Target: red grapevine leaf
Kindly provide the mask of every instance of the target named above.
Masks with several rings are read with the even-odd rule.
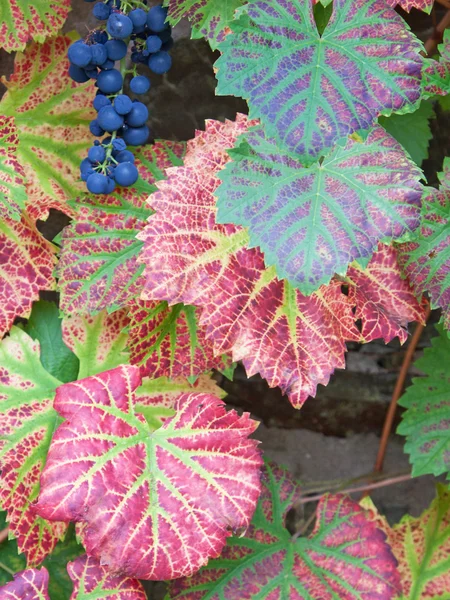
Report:
[[[212,342],[206,339],[203,329],[198,325],[198,316],[199,310],[192,306],[180,304],[169,307],[166,302],[156,302],[137,300],[130,306],[129,344],[130,356],[130,363],[140,366],[142,375],[148,375],[153,378],[162,377],[174,378],[179,377],[191,378],[214,368],[223,371],[229,369],[231,365],[231,359],[228,355],[215,356]]]
[[[1,600],[50,600],[48,593],[48,585],[49,575],[47,570],[43,566],[40,570],[36,569],[27,569],[14,575],[14,580],[8,583],[0,589],[0,596]]]
[[[31,3],[27,0],[9,0],[0,4],[0,47],[9,52],[23,50],[30,39],[43,43],[45,38],[53,36],[60,30],[65,21],[70,10],[71,0],[35,0]]]
[[[226,412],[222,400],[206,394],[180,394],[176,406],[176,414],[157,430],[153,430],[143,416],[136,413],[134,391],[141,383],[138,367],[122,366],[108,372],[59,387],[55,400],[55,409],[66,419],[54,436],[41,482],[41,494],[35,510],[42,516],[52,519],[72,520],[84,523],[83,540],[87,553],[97,559],[114,573],[124,573],[131,577],[150,579],[169,579],[192,574],[211,557],[219,555],[229,534],[228,528],[248,526],[259,495],[259,467],[261,462],[255,441],[247,438],[257,427],[246,412],[241,418],[233,411]]]
[[[103,309],[113,310],[125,305],[138,296],[142,286],[141,274],[142,268],[136,261],[143,244],[134,237],[145,225],[146,220],[152,212],[145,202],[150,193],[155,191],[154,182],[164,177],[164,169],[182,163],[180,159],[184,152],[184,144],[158,140],[154,145],[144,147],[136,152],[136,163],[140,176],[137,185],[130,188],[121,188],[120,192],[109,195],[85,195],[79,198],[75,205],[77,213],[76,220],[63,230],[61,257],[57,267],[61,294],[61,308],[66,314],[95,313]]]
[[[386,0],[388,5],[394,8],[398,5],[406,11],[409,12],[413,9],[421,10],[427,13],[430,13],[434,3],[434,0]]]
[[[0,344],[0,406],[2,417],[0,424],[0,464],[1,470],[0,503],[2,509],[7,511],[10,532],[17,540],[19,551],[26,554],[29,567],[37,565],[53,550],[58,540],[64,537],[67,526],[63,523],[50,523],[35,514],[31,503],[38,497],[40,476],[46,460],[48,448],[58,416],[52,406],[55,389],[60,383],[44,369],[39,359],[39,345],[20,329],[13,327],[9,335]]]
[[[27,197],[25,189],[25,172],[17,157],[18,137],[13,117],[0,116],[0,214],[2,218],[6,216],[16,219],[20,219],[20,214],[25,205]]]
[[[231,538],[221,557],[212,561],[191,578],[184,578],[169,584],[169,595],[172,600],[240,600],[257,598],[261,600],[277,600],[282,598],[293,600],[389,600],[397,596],[400,590],[396,561],[385,540],[385,535],[370,519],[368,514],[356,503],[342,495],[325,495],[319,504],[315,529],[308,538],[293,539],[285,527],[285,516],[299,492],[298,487],[285,471],[268,464],[263,481],[263,491],[251,525],[245,536]]]
[[[349,296],[356,306],[355,318],[360,319],[362,325],[361,334],[365,341],[381,338],[387,343],[397,336],[402,344],[408,338],[407,323],[414,320],[425,324],[425,304],[418,302],[411,288],[408,280],[402,278],[397,256],[397,252],[393,247],[380,244],[378,249],[373,255],[366,269],[362,269],[359,265],[353,264],[349,269],[347,275],[352,283],[349,287]]]
[[[55,285],[53,271],[56,260],[54,246],[45,239],[24,215],[20,222],[5,218],[0,222],[0,337],[9,330],[16,317],[26,317],[30,315],[33,301],[39,300],[39,290],[53,290]]]
[[[147,596],[142,585],[138,580],[122,575],[113,575],[105,567],[100,565],[96,560],[86,555],[77,558],[75,561],[68,563],[67,568],[69,575],[74,584],[73,592],[71,596],[71,600],[88,600],[96,598],[108,598],[108,600],[146,600]]]
[[[69,63],[66,56],[68,47],[74,39],[73,35],[54,38],[41,45],[33,42],[25,52],[16,55],[13,74],[7,82],[4,77],[2,81],[8,88],[0,103],[0,114],[14,118],[19,138],[18,159],[24,167],[27,180],[28,211],[35,218],[46,218],[49,208],[56,208],[70,214],[67,200],[75,197],[84,188],[79,176],[79,162],[86,153],[92,138],[88,126],[95,113],[91,105],[96,90],[91,82],[81,85],[71,80],[68,74]]]

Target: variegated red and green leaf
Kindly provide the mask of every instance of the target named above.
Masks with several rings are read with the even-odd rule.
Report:
[[[205,333],[198,323],[199,309],[195,307],[179,304],[169,307],[166,302],[135,300],[130,306],[129,314],[130,318],[128,347],[130,352],[130,363],[141,367],[141,375],[147,375],[153,378],[162,377],[177,378],[175,377],[193,378],[213,368],[223,371],[229,372],[232,366],[232,359],[227,354],[216,356],[214,350],[212,342],[205,337]]]
[[[66,56],[68,47],[76,39],[74,35],[54,37],[43,44],[33,43],[22,53],[16,55],[13,73],[8,81],[2,78],[7,90],[0,103],[0,114],[14,118],[19,140],[17,156],[25,171],[27,180],[28,212],[35,218],[46,218],[49,208],[56,208],[71,215],[67,200],[74,198],[84,188],[79,176],[79,164],[92,140],[88,125],[95,112],[91,105],[96,90],[91,81],[82,85],[75,83],[68,75],[69,62]]]
[[[103,309],[113,310],[127,304],[139,295],[142,285],[141,274],[142,268],[136,261],[143,243],[134,237],[143,228],[151,210],[146,204],[146,199],[155,189],[154,182],[164,177],[164,169],[181,163],[184,147],[182,143],[159,141],[152,145],[146,146],[136,152],[136,163],[140,176],[136,185],[109,195],[83,195],[73,205],[77,213],[76,220],[63,230],[61,255],[57,269],[61,294],[61,309],[68,314],[94,314]]]
[[[398,563],[398,567],[403,593],[400,600],[448,600],[450,587],[450,492],[446,486],[438,483],[436,497],[428,508],[417,519],[406,514],[398,524],[391,527],[384,516],[380,515],[371,501],[366,498],[361,503],[370,513],[372,519],[386,534],[387,540]]]
[[[442,320],[446,329],[450,331],[450,158],[446,158],[444,162],[444,172],[440,174],[441,187],[439,191],[428,187],[423,200],[421,226],[410,242],[398,246],[400,265],[408,277],[417,296],[420,296],[426,292],[430,295],[432,308],[442,308]]]
[[[74,584],[73,592],[71,596],[71,600],[94,600],[98,599],[119,600],[147,600],[147,596],[141,583],[136,579],[121,575],[112,575],[108,569],[101,565],[93,558],[84,555],[77,558],[75,561],[68,563],[67,568],[69,575]]]
[[[237,600],[257,598],[261,600],[290,599],[295,600],[386,600],[395,598],[400,590],[396,561],[385,540],[385,534],[369,519],[367,514],[357,503],[342,495],[325,495],[319,503],[315,529],[308,538],[293,538],[285,527],[285,516],[294,503],[299,490],[297,485],[284,470],[267,463],[263,479],[263,491],[251,525],[244,536],[231,538],[219,559],[211,561],[193,577],[180,579],[169,585],[170,600]]]
[[[0,589],[0,596],[1,600],[50,600],[48,589],[49,575],[47,570],[44,567],[40,569],[27,569],[14,575],[14,580],[8,583]]]
[[[110,314],[104,311],[94,316],[77,316],[65,317],[62,322],[62,336],[65,344],[78,357],[80,364],[78,378],[83,379],[89,376],[94,375],[113,368],[128,361],[128,355],[126,348],[128,341],[128,337],[124,330],[130,324],[127,310],[123,309]]]
[[[450,93],[450,30],[446,29],[443,34],[443,43],[438,46],[440,56],[439,60],[431,59],[427,60],[423,73],[424,85],[424,97],[445,96]]]
[[[261,460],[254,441],[248,438],[258,425],[245,413],[240,417],[233,411],[226,412],[222,401],[214,396],[198,393],[180,394],[175,406],[176,414],[155,430],[135,408],[134,390],[141,384],[139,368],[131,366],[122,366],[108,372],[59,387],[53,406],[66,419],[54,435],[41,482],[41,493],[35,509],[41,516],[54,520],[76,521],[84,524],[82,536],[87,553],[113,572],[144,579],[168,579],[191,575],[212,557],[219,556],[231,529],[249,525],[260,492],[259,471]]]
[[[430,13],[434,3],[434,0],[387,0],[387,4],[393,8],[399,6],[409,13],[413,9],[421,10],[427,13]]]
[[[2,470],[1,477],[0,498],[1,508],[7,511],[10,534],[16,538],[19,551],[26,554],[29,567],[37,565],[53,550],[58,540],[65,536],[66,523],[49,522],[36,515],[32,505],[39,493],[41,472],[44,467],[51,439],[59,417],[53,408],[53,399],[56,387],[61,384],[45,370],[39,360],[39,344],[18,328],[13,327],[9,335],[0,344],[0,408],[2,417],[0,421],[0,465]]]
[[[236,9],[246,2],[246,0],[165,0],[164,4],[168,7],[168,20],[171,25],[176,25],[181,19],[186,18],[190,21],[192,28],[191,35],[192,39],[206,38],[213,50],[217,48],[217,44],[224,40],[226,35],[229,31],[229,25],[233,20]]]
[[[24,49],[28,41],[32,40],[42,43],[46,38],[56,35],[64,23],[70,10],[71,4],[70,0],[9,0],[0,4],[0,47],[9,52],[14,51],[20,51]]]
[[[348,264],[359,258],[370,257],[379,241],[398,238],[419,227],[422,186],[419,182],[423,173],[408,157],[398,142],[380,126],[374,128],[365,141],[350,139],[344,147],[337,147],[320,162],[305,169],[297,158],[278,147],[275,140],[266,138],[260,125],[246,133],[238,147],[229,153],[233,160],[218,174],[223,184],[217,189],[218,203],[217,219],[219,223],[232,223],[248,228],[251,247],[258,247],[264,252],[266,266],[275,265],[279,278],[286,278],[304,294],[309,295],[322,284],[329,282],[335,273],[345,274]]]
[[[301,0],[255,0],[238,10],[239,18],[231,23],[232,31],[219,46],[222,55],[216,63],[219,94],[240,96],[248,100],[251,118],[260,118],[268,137],[275,138],[279,146],[294,152],[305,165],[325,154],[340,140],[355,132],[368,133],[380,115],[389,115],[393,112],[409,112],[415,109],[420,98],[423,59],[420,55],[422,44],[409,30],[403,19],[382,0],[334,0],[332,15],[321,36],[314,20],[312,3]]]
[[[14,118],[0,115],[0,214],[1,218],[8,217],[18,220],[25,205],[27,197],[25,186],[25,172],[17,157],[18,139],[18,134],[14,122]]]
[[[0,338],[8,331],[16,317],[27,317],[31,314],[32,302],[39,299],[39,290],[54,290],[55,283],[53,275],[54,266],[56,261],[55,248],[40,233],[27,217],[23,216],[20,222],[7,218],[0,219]]]

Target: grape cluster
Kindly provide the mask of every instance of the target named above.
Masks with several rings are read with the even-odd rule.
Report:
[[[146,63],[154,74],[164,74],[170,69],[172,61],[168,52],[173,44],[170,25],[166,24],[167,9],[159,5],[145,11],[147,0],[109,0],[94,4],[93,13],[98,20],[106,21],[106,28],[99,28],[92,32],[83,40],[78,40],[69,47],[68,56],[70,63],[69,74],[74,81],[82,84],[90,79],[95,79],[98,91],[93,103],[97,116],[90,124],[90,132],[99,139],[106,134],[104,140],[96,140],[80,166],[81,176],[90,192],[96,194],[112,193],[116,185],[129,186],[136,182],[138,175],[133,153],[126,147],[144,145],[151,135],[147,125],[148,111],[147,106],[123,93],[124,75],[131,72],[130,90],[137,95],[146,93],[150,88],[150,80],[136,71],[138,63]],[[126,70],[123,65],[131,40],[131,70]],[[122,69],[115,68],[116,61],[121,61]],[[133,3],[141,6],[133,7]]]

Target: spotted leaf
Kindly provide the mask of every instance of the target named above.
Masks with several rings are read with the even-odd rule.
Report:
[[[170,584],[169,595],[172,600],[241,600],[245,598],[258,598],[262,600],[281,598],[300,600],[380,600],[395,598],[400,590],[396,561],[385,540],[385,535],[369,518],[359,505],[343,495],[325,495],[318,505],[316,527],[308,538],[293,538],[285,527],[285,516],[299,491],[287,472],[267,464],[263,485],[263,491],[251,525],[244,537],[230,539],[221,557],[212,561],[192,578],[178,580]]]
[[[56,208],[70,214],[67,200],[75,197],[84,188],[79,176],[79,164],[92,141],[88,126],[95,113],[91,107],[95,89],[91,82],[81,85],[71,80],[68,74],[69,63],[66,56],[68,47],[74,40],[74,35],[56,37],[42,44],[33,43],[22,53],[16,55],[13,73],[8,81],[2,78],[7,90],[0,103],[0,114],[14,119],[19,141],[17,156],[25,171],[27,182],[28,210],[34,218],[46,218],[49,208]]]
[[[379,116],[401,111],[408,112],[414,110],[421,95],[422,44],[408,29],[402,18],[386,5],[385,0],[334,0],[332,15],[321,36],[315,23],[312,3],[301,0],[256,0],[238,10],[239,19],[231,23],[232,31],[220,45],[222,55],[216,63],[219,94],[240,96],[248,101],[251,117],[260,118],[268,136],[276,139],[279,146],[298,154],[298,158],[306,164],[325,154],[340,139],[356,132],[368,133]]]
[[[54,36],[61,28],[67,18],[71,5],[70,0],[28,0],[11,0],[0,3],[0,47],[9,52],[23,50],[30,39],[42,43],[48,37]]]
[[[39,479],[45,463],[50,442],[58,417],[53,407],[53,399],[56,387],[61,383],[44,369],[39,359],[39,345],[20,329],[13,327],[9,335],[0,344],[0,458],[1,474],[0,501],[2,509],[7,511],[10,532],[17,540],[19,551],[26,554],[29,567],[37,565],[52,551],[58,540],[65,536],[66,527],[65,523],[50,523],[35,514],[32,505],[39,493]]]
[[[450,358],[450,340],[442,326],[438,326],[439,336],[432,339],[432,348],[425,349],[423,357],[416,362],[415,366],[424,373],[424,377],[413,378],[413,383],[399,401],[400,405],[407,409],[402,416],[402,421],[397,429],[399,434],[406,436],[405,450],[410,456],[410,460],[413,466],[413,475],[418,476],[429,473],[436,475],[446,473],[450,480],[450,382],[448,374],[448,366]]]
[[[142,286],[141,273],[143,268],[136,262],[142,243],[134,237],[143,228],[151,210],[145,202],[150,193],[155,192],[154,182],[164,177],[164,169],[180,163],[185,148],[183,143],[159,141],[152,145],[146,146],[136,151],[136,163],[140,176],[136,185],[109,195],[83,195],[73,204],[77,213],[77,219],[63,230],[61,256],[57,270],[61,295],[61,309],[68,314],[94,314],[103,309],[114,310],[127,304],[138,295]]]
[[[434,3],[434,0],[387,0],[387,4],[393,8],[394,8],[398,5],[406,11],[409,12],[413,9],[420,10],[427,13],[430,13]]]
[[[48,584],[49,576],[48,571],[44,568],[39,569],[27,569],[16,574],[13,581],[8,583],[0,589],[0,596],[1,600],[50,600],[48,593]]]
[[[20,219],[21,210],[25,207],[25,202],[27,197],[25,189],[25,172],[17,157],[18,137],[13,117],[0,116],[0,213],[2,217],[7,216],[16,220]]]
[[[54,247],[47,241],[43,237],[27,217],[23,216],[20,222],[5,218],[0,221],[0,337],[9,330],[16,317],[29,317],[33,301],[38,300],[40,290],[52,290],[55,285],[53,271],[56,260]]]
[[[44,518],[84,523],[83,542],[88,553],[112,572],[145,579],[169,579],[192,574],[210,558],[219,555],[232,528],[247,526],[255,508],[260,489],[259,478],[260,457],[256,448],[257,442],[248,438],[258,425],[245,413],[240,417],[233,411],[226,412],[222,400],[207,394],[193,393],[180,395],[175,406],[176,414],[155,431],[135,409],[134,391],[141,383],[138,367],[122,366],[111,371],[59,387],[55,400],[55,408],[66,420],[55,433],[41,482],[41,491],[36,510]]]
[[[436,95],[445,96],[450,93],[450,32],[447,28],[443,34],[443,43],[438,46],[440,56],[439,60],[431,59],[427,61],[423,74],[424,82],[424,97],[432,97]]]
[[[172,378],[179,377],[192,378],[213,368],[223,371],[229,371],[232,361],[227,355],[215,356],[212,342],[206,339],[203,329],[199,326],[198,321],[199,310],[192,306],[180,304],[169,307],[166,302],[153,302],[142,300],[136,300],[130,307],[129,341],[128,345],[130,352],[130,363],[141,366],[141,373],[153,377],[167,377]]]
[[[422,186],[419,182],[422,173],[407,156],[399,144],[381,127],[374,128],[365,142],[349,140],[345,147],[337,147],[319,163],[305,169],[295,157],[277,147],[275,141],[266,138],[260,126],[246,134],[241,144],[230,153],[233,159],[218,176],[223,182],[217,191],[218,201],[218,223],[231,223],[248,227],[251,247],[260,247],[264,253],[266,265],[275,265],[279,277],[287,279],[304,294],[310,294],[322,284],[330,281],[335,272],[344,274],[349,263],[358,258],[370,256],[380,240],[396,238],[418,227],[420,220],[420,209]]]
[[[147,596],[141,583],[136,579],[120,575],[112,575],[105,567],[100,565],[97,561],[87,555],[83,555],[67,565],[68,572],[74,584],[74,589],[70,600],[92,600],[104,598],[110,600],[146,600]]]
[[[128,361],[128,354],[125,349],[128,342],[128,336],[123,330],[129,325],[129,319],[126,310],[119,310],[109,315],[105,310],[94,316],[74,316],[64,318],[62,322],[62,335],[64,343],[78,358],[80,362],[78,378],[82,379],[113,368]]]
[[[421,226],[410,242],[398,246],[400,265],[409,279],[417,296],[429,291],[432,308],[442,308],[442,320],[446,328],[450,331],[450,159],[446,158],[444,162],[444,172],[440,174],[441,186],[439,191],[429,188],[423,200]]]
[[[229,30],[229,26],[234,17],[235,10],[243,4],[246,0],[165,0],[165,3],[168,7],[168,22],[175,26],[182,18],[188,18],[191,23],[192,28],[191,37],[194,39],[205,37],[213,49],[217,49],[217,44],[224,39]]]

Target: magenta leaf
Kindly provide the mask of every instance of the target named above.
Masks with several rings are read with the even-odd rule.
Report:
[[[285,527],[285,516],[299,495],[299,488],[284,470],[268,464],[265,469],[262,494],[251,525],[244,536],[231,538],[219,559],[211,561],[193,577],[180,579],[170,584],[169,593],[171,600],[240,600],[257,598],[263,600],[287,599],[299,600],[389,600],[399,596],[400,588],[397,562],[385,540],[385,535],[370,519],[368,514],[355,502],[343,495],[325,495],[318,505],[315,529],[308,538],[293,538]]]
[[[430,13],[434,3],[434,0],[387,0],[387,4],[393,8],[394,8],[398,5],[406,11],[409,12],[412,8],[416,9],[421,10],[427,13]]]
[[[275,141],[266,138],[261,126],[249,131],[239,146],[229,153],[233,159],[219,175],[223,183],[217,190],[218,202],[218,223],[234,223],[248,228],[251,247],[258,247],[263,251],[266,265],[275,265],[279,278],[286,278],[304,294],[310,294],[322,284],[330,281],[335,272],[345,274],[348,264],[358,258],[370,256],[380,240],[397,238],[418,227],[420,220],[420,203],[423,186],[419,182],[422,172],[407,156],[402,147],[383,128],[376,126],[365,141],[349,139],[345,147],[337,147],[319,163],[306,168],[293,156],[277,147]]]
[[[420,97],[423,58],[419,55],[423,45],[409,30],[403,19],[382,0],[334,0],[332,16],[321,36],[314,20],[312,3],[301,0],[255,0],[238,10],[239,18],[231,23],[232,31],[220,45],[222,55],[216,63],[219,94],[240,96],[248,100],[251,118],[260,118],[267,135],[276,139],[278,145],[296,153],[302,162],[311,163],[324,154],[341,139],[356,132],[368,132],[379,116],[401,111],[408,112],[414,110]]]
[[[49,576],[48,571],[44,568],[39,569],[27,569],[14,575],[14,580],[8,583],[0,589],[0,600],[50,600],[48,593],[48,584]]]
[[[240,417],[233,411],[226,412],[222,401],[211,395],[198,393],[180,394],[175,405],[176,414],[155,430],[135,408],[134,390],[142,383],[138,367],[122,366],[113,370],[58,388],[54,406],[65,420],[54,435],[41,482],[41,493],[36,507],[37,513],[51,520],[75,521],[84,524],[82,538],[88,554],[115,573],[146,579],[167,579],[191,575],[212,557],[219,556],[231,529],[249,525],[260,492],[259,469],[261,462],[256,441],[247,438],[257,427],[246,412]]]

